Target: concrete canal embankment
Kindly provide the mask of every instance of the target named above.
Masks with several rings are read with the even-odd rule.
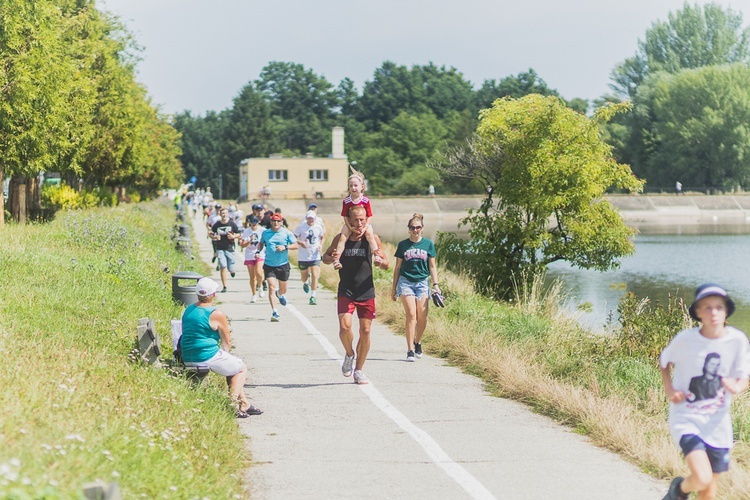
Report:
[[[750,222],[750,194],[720,195],[700,195],[653,194],[649,195],[610,195],[606,197],[621,213],[628,224],[637,226],[650,225],[744,224]],[[482,196],[444,196],[428,197],[373,197],[372,202],[376,216],[383,216],[400,218],[407,217],[416,212],[456,221],[465,214],[467,208],[479,208],[482,200]],[[310,200],[280,200],[279,204],[287,215],[297,219],[303,217]],[[341,208],[341,199],[321,199],[315,201],[320,215],[326,217],[337,217]],[[271,206],[276,201],[270,200]]]

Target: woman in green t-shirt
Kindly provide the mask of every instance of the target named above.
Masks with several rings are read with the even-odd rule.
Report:
[[[417,358],[421,358],[422,352],[421,340],[426,327],[430,293],[428,279],[431,279],[433,291],[440,293],[437,275],[437,268],[435,258],[436,254],[435,245],[430,239],[422,237],[422,231],[424,226],[422,214],[414,213],[408,223],[409,237],[399,243],[395,254],[396,263],[393,275],[392,300],[396,301],[399,296],[405,312],[405,328],[408,352],[407,361],[413,362]]]

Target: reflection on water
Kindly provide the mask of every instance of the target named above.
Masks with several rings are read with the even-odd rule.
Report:
[[[615,319],[618,301],[626,292],[633,292],[639,296],[666,303],[669,294],[676,294],[690,304],[696,286],[706,282],[714,282],[725,286],[737,304],[737,310],[729,322],[745,331],[750,333],[750,268],[745,261],[750,243],[747,227],[743,225],[744,231],[738,231],[733,234],[647,234],[643,229],[636,239],[636,254],[623,260],[619,270],[605,273],[573,268],[566,263],[559,262],[549,266],[549,277],[562,279],[571,298],[571,308],[588,301],[593,307],[592,313],[586,315],[584,322],[594,329],[602,327],[611,314]]]

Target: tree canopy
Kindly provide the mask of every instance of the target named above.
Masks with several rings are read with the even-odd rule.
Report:
[[[112,17],[96,9],[94,0],[42,0],[31,2],[19,0],[1,0],[0,5],[1,20],[0,39],[0,181],[9,176],[16,187],[33,182],[41,172],[57,172],[72,179],[81,179],[86,186],[132,187],[147,195],[158,188],[176,184],[181,176],[177,144],[178,135],[165,116],[152,106],[144,88],[136,82],[134,71],[136,47],[123,27]],[[15,204],[13,217],[21,221],[28,207]],[[0,210],[0,224],[4,223],[4,210]],[[0,207],[5,205],[0,191]]]
[[[658,190],[671,189],[678,180],[689,190],[709,191],[715,189],[750,188],[750,179],[745,172],[750,166],[747,155],[748,141],[742,121],[746,113],[747,68],[750,63],[750,28],[744,27],[741,14],[714,4],[700,6],[685,5],[682,9],[669,14],[667,21],[656,21],[647,31],[644,39],[639,41],[636,54],[613,68],[611,88],[617,93],[599,101],[599,105],[628,98],[635,104],[633,112],[616,118],[605,126],[605,136],[614,149],[619,161],[631,164],[634,172],[647,181],[647,189]]]
[[[579,267],[605,270],[617,267],[619,258],[634,251],[630,238],[634,232],[625,226],[616,210],[602,196],[610,188],[638,191],[642,185],[626,165],[618,164],[611,155],[611,147],[601,140],[599,125],[627,108],[626,104],[601,107],[592,119],[570,109],[559,97],[534,94],[519,99],[505,98],[495,101],[492,107],[481,112],[477,131],[468,148],[453,149],[436,168],[449,175],[479,179],[488,189],[480,210],[471,211],[461,223],[469,225],[470,242],[461,241],[453,234],[440,234],[441,259],[469,273],[482,290],[499,297],[507,297],[513,287],[513,282],[532,275],[554,261],[565,260]]]
[[[215,184],[220,173],[226,179],[236,178],[237,164],[244,158],[270,154],[327,156],[331,152],[330,131],[333,126],[343,126],[346,131],[346,154],[366,174],[372,194],[427,194],[429,185],[435,185],[438,193],[479,193],[484,188],[476,182],[460,178],[445,178],[441,184],[437,173],[427,166],[441,150],[464,143],[475,132],[480,102],[488,106],[496,99],[511,94],[517,97],[537,92],[558,96],[533,69],[521,74],[487,82],[478,90],[456,69],[430,63],[406,67],[387,60],[375,71],[360,93],[351,79],[345,78],[336,86],[302,64],[273,61],[263,68],[259,78],[245,86],[231,108],[220,113],[212,112],[203,117],[182,113],[176,117],[176,126],[183,134],[183,161],[186,171],[197,176],[201,186]],[[568,105],[581,112],[585,112],[588,102],[574,98]],[[239,194],[236,184],[225,183],[229,197]],[[205,127],[195,123],[202,120],[209,122]],[[198,145],[213,144],[210,149]]]

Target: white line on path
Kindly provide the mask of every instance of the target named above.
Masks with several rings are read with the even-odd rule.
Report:
[[[495,499],[496,497],[481,484],[478,480],[459,464],[455,463],[432,437],[426,432],[414,424],[385,398],[371,383],[359,387],[376,406],[417,442],[436,465],[440,467],[460,486],[474,499]],[[295,316],[318,341],[330,358],[342,362],[343,360],[329,340],[293,305],[289,304],[285,307],[292,312]]]

